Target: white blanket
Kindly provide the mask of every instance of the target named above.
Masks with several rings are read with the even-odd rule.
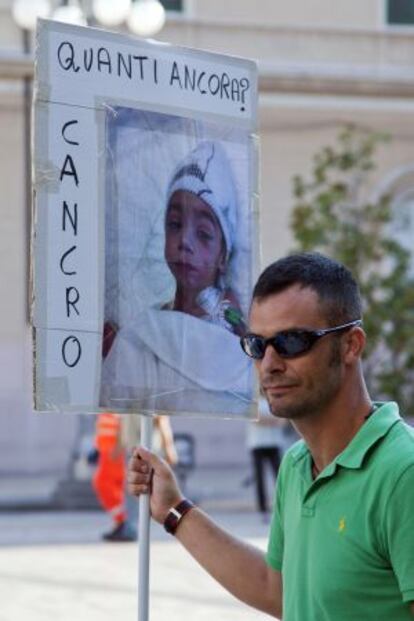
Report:
[[[118,411],[157,411],[189,413],[207,413],[235,415],[250,415],[252,406],[253,384],[251,364],[240,349],[239,338],[222,327],[177,311],[150,309],[139,315],[134,326],[120,330],[104,363],[102,377],[102,405]]]

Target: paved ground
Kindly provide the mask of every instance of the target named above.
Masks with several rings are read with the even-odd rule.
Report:
[[[137,621],[138,544],[110,544],[101,542],[100,534],[109,528],[108,518],[101,511],[57,511],[53,499],[59,476],[3,477],[0,483],[0,621]],[[267,617],[248,608],[223,591],[159,525],[152,525],[150,621],[258,621]],[[265,548],[268,528],[254,511],[254,489],[245,485],[252,473],[246,468],[196,469],[188,479],[185,492],[231,532]],[[269,479],[269,491],[273,482]]]
[[[184,493],[197,502],[202,502],[204,507],[224,509],[252,509],[254,504],[254,490],[252,485],[245,486],[246,480],[250,479],[252,474],[248,465],[243,467],[221,467],[197,468],[189,475],[185,486]],[[15,476],[7,475],[0,478],[0,510],[54,508],[54,494],[65,475],[44,474],[37,475]],[[268,481],[269,497],[273,486],[273,480],[268,472]],[[84,483],[90,489],[90,493],[94,496],[89,477]]]
[[[137,544],[105,544],[100,542],[99,534],[107,528],[107,519],[101,512],[70,512],[38,511],[12,512],[0,512],[0,621],[132,621],[137,619]],[[153,525],[151,551],[151,598],[150,621],[181,621],[187,619],[193,621],[258,621],[267,617],[244,606],[227,594],[157,525]],[[268,528],[254,511],[215,511],[214,518],[233,533],[264,548]]]

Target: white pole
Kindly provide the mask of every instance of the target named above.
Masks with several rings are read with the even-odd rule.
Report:
[[[138,544],[138,621],[149,621],[149,573],[150,551],[150,499],[149,494],[139,496]],[[140,443],[144,448],[151,449],[152,443],[153,420],[151,416],[141,416],[141,438]]]

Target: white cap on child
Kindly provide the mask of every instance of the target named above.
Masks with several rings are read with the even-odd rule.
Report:
[[[228,261],[233,250],[237,218],[236,191],[231,167],[224,149],[219,142],[205,141],[198,144],[195,149],[191,151],[177,167],[174,172],[167,191],[167,207],[173,194],[177,191],[182,190],[190,192],[196,195],[211,207],[220,223],[226,245],[226,258]]]

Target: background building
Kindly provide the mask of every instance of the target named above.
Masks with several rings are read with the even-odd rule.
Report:
[[[405,242],[411,246],[414,236],[414,11],[411,0],[340,0],[334,4],[329,0],[291,0],[287,2],[269,0],[253,3],[247,0],[183,0],[163,3],[176,10],[169,12],[166,26],[157,38],[171,43],[253,58],[258,61],[260,72],[261,230],[263,265],[292,249],[289,219],[292,202],[291,176],[309,170],[312,155],[322,146],[333,141],[341,123],[350,122],[385,131],[392,136],[392,141],[382,153],[372,191],[394,190],[396,211],[405,210],[407,225],[403,233]],[[27,138],[25,126],[25,93],[32,70],[32,57],[23,51],[28,42],[13,21],[10,0],[0,0],[0,186],[3,192],[0,207],[0,280],[1,284],[0,323],[0,410],[2,423],[0,437],[0,475],[54,472],[59,476],[67,466],[81,420],[77,416],[57,414],[34,415],[31,406],[31,370],[32,348],[28,311],[29,217],[25,179]],[[198,463],[245,464],[248,458],[245,446],[245,423],[183,419],[174,421],[174,428],[194,432],[198,441]]]

